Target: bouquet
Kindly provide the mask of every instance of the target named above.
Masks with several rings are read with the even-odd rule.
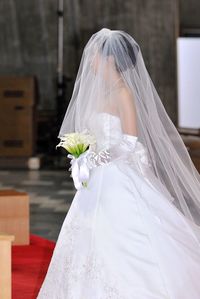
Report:
[[[79,189],[83,187],[87,187],[87,181],[89,177],[89,168],[87,164],[87,156],[89,152],[90,147],[96,143],[95,137],[87,132],[88,131],[84,131],[81,133],[72,133],[64,134],[60,139],[60,143],[55,147],[62,147],[69,153],[68,156],[71,160],[70,164],[71,164],[70,170],[72,171],[72,176],[76,189]]]

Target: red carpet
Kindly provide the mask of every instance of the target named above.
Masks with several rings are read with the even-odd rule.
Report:
[[[30,246],[12,246],[12,290],[13,294],[12,299],[35,299],[37,295],[46,273],[55,245],[55,243],[46,239],[34,235],[30,235]]]

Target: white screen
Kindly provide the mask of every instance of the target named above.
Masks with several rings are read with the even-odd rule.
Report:
[[[192,38],[188,37],[186,38],[178,38],[177,43],[177,55],[178,87],[178,123],[179,127],[192,128],[200,128],[200,38]]]

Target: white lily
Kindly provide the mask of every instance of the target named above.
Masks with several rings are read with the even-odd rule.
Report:
[[[55,147],[62,147],[67,151],[69,152],[68,157],[71,158],[71,167],[72,168],[68,169],[72,171],[72,177],[76,188],[79,189],[83,186],[84,187],[88,186],[87,185],[87,181],[89,177],[89,169],[86,162],[86,158],[87,154],[86,152],[87,150],[89,154],[89,147],[95,144],[96,140],[94,136],[90,134],[86,131],[84,131],[80,133],[71,133],[65,134],[60,138],[61,140],[59,144]]]

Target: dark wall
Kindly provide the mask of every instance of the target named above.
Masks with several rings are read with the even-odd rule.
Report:
[[[40,108],[54,107],[54,99],[52,95],[55,93],[54,81],[56,64],[56,16],[55,12],[56,8],[55,4],[56,0],[37,0],[33,1],[19,0],[1,0],[0,5],[0,55],[0,74],[19,75],[36,75],[39,81],[41,95]]]
[[[181,28],[196,28],[200,29],[200,1],[198,0],[179,0],[180,10],[180,22]]]
[[[176,94],[176,48],[175,43],[178,19],[177,4],[177,0],[167,0],[163,1],[153,0],[79,0],[74,1],[70,0],[65,0],[65,11],[64,52],[65,62],[64,69],[67,77],[73,79],[68,85],[67,99],[69,99],[83,48],[91,34],[104,27],[115,29],[121,29],[126,31],[132,35],[140,45],[143,53],[147,68],[166,108],[172,119],[176,120],[177,99]],[[55,109],[55,89],[57,52],[56,48],[57,32],[57,21],[56,12],[57,6],[55,0],[37,0],[33,1],[21,0],[1,0],[0,5],[0,39],[0,74],[31,74],[36,75],[39,81],[40,91],[41,96],[40,99],[39,109]]]

